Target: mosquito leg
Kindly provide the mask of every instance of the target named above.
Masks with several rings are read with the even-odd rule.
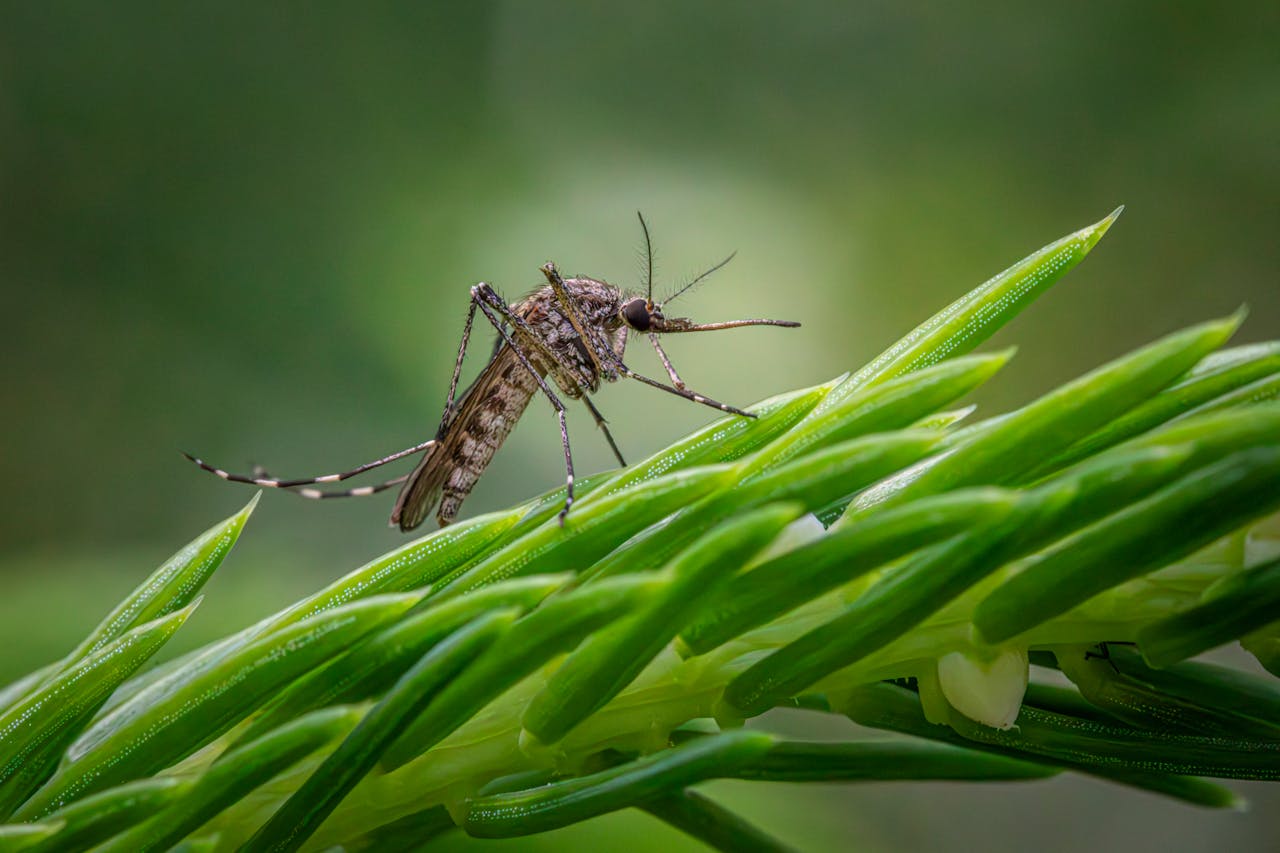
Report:
[[[1108,642],[1104,641],[1096,644],[1098,651],[1096,652],[1089,650],[1084,653],[1084,660],[1102,660],[1106,662],[1115,673],[1117,675],[1122,675],[1121,671],[1113,659],[1111,655]]]
[[[401,484],[409,478],[410,474],[405,474],[375,485],[336,491],[327,491],[311,488],[301,488],[288,492],[304,498],[313,499],[324,499],[368,496]]]
[[[254,475],[243,475],[231,473],[215,467],[192,455],[184,452],[184,456],[199,467],[225,480],[246,483],[262,487],[287,489],[299,486],[327,483],[339,482],[430,448],[437,443],[437,439],[432,439],[340,473],[288,480],[255,475],[262,470],[258,468]]]
[[[474,300],[469,303],[468,311],[452,375],[447,399],[437,434],[437,439],[443,436],[452,418],[459,379],[473,324],[476,308],[476,304]]]
[[[606,341],[601,340],[596,329],[583,320],[560,274],[554,264],[549,262],[541,268],[559,302],[561,309],[587,347],[588,352],[598,371],[609,373],[616,358],[611,358],[614,354]]]
[[[407,531],[417,526],[431,507],[421,505],[428,499],[434,499],[435,492],[426,488],[419,478],[426,476],[432,470],[429,453],[402,482],[406,482],[393,508],[391,519],[392,526],[399,526],[402,531]],[[437,441],[443,441],[457,416],[456,407],[459,381],[472,330],[477,305],[473,298],[468,301],[468,310],[459,344],[446,401],[442,411],[436,435]],[[440,521],[442,527],[448,521]],[[464,398],[469,392],[463,391]],[[413,523],[405,523],[411,519]]]
[[[621,466],[626,467],[627,464],[608,428],[607,421],[585,393],[581,398],[591,413],[595,420],[597,425],[603,432],[606,439],[616,458]]]
[[[661,345],[657,334],[651,332],[648,336],[671,380],[674,387],[680,390],[686,390],[686,385],[679,376],[667,355]]]
[[[480,300],[482,308],[486,305],[498,313],[504,320],[503,327],[499,330],[504,340],[511,343],[504,331],[507,323],[525,333],[532,345],[536,347],[549,362],[561,363],[560,357],[546,345],[539,334],[521,317],[513,312],[505,302],[487,283],[481,282],[473,290],[473,294]],[[612,350],[606,347],[607,357],[600,369],[606,372],[612,371],[616,376],[618,357]],[[593,356],[597,364],[601,364],[599,356]],[[580,386],[583,396],[587,393],[587,389]]]
[[[409,448],[341,473],[289,480],[272,477],[260,466],[254,466],[251,475],[234,474],[215,467],[188,453],[182,453],[186,458],[201,468],[225,480],[246,483],[262,487],[286,489],[323,483],[339,482],[405,457],[428,449],[437,444],[451,420],[462,365],[470,337],[476,305],[471,301],[469,308],[451,380],[448,396],[436,437]],[[378,485],[337,492],[324,492],[313,489],[307,489],[297,492],[305,497],[316,498],[359,496],[376,493],[408,479],[407,475]]]
[[[514,313],[498,293],[488,283],[480,282],[472,288],[472,297],[482,310],[486,310],[486,316],[496,327],[502,340],[520,355],[519,345],[513,342],[509,334],[508,325],[523,332],[548,361],[559,362],[558,356],[542,341],[541,336],[521,317]],[[496,313],[501,319],[495,322],[493,316],[486,308]]]
[[[401,475],[390,480],[375,485],[341,490],[325,490],[297,487],[283,490],[287,493],[310,499],[320,499],[354,497],[365,496],[378,493],[401,483],[407,479],[409,475]],[[262,465],[254,465],[252,470],[254,477],[266,479],[276,479]]]
[[[482,283],[472,288],[472,298],[533,378],[555,408],[559,422],[566,467],[566,503],[558,515],[559,522],[562,527],[573,501],[574,471],[567,427],[566,409],[563,403],[547,384],[544,378],[531,363],[524,351],[514,340],[505,327],[504,319],[515,327],[523,327],[536,337],[520,317],[514,314],[488,286]],[[495,301],[501,304],[500,308],[490,302]]]
[[[673,382],[673,386],[669,386],[631,370],[622,360],[619,354],[610,349],[607,352],[607,358],[612,368],[620,375],[635,379],[643,383],[706,406],[735,415],[754,418],[756,415],[717,401],[688,389],[678,375],[662,347],[656,335],[651,333],[649,337],[662,360],[670,378]]]
[[[724,412],[740,416],[754,418],[756,415],[714,400],[684,388],[680,388],[669,386],[633,371],[619,361],[620,371],[623,375],[675,395]]]

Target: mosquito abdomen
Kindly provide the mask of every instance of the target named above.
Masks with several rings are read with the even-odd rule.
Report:
[[[489,383],[468,396],[451,427],[447,446],[449,470],[442,485],[442,497],[436,518],[442,526],[450,523],[457,515],[463,502],[517,422],[538,388],[535,379],[508,349],[498,355],[490,369],[497,369],[496,381]]]

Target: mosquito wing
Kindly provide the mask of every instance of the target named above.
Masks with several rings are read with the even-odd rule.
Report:
[[[447,458],[443,444],[437,444],[428,450],[402,487],[392,512],[390,523],[399,526],[400,531],[407,532],[419,526],[437,502],[442,484],[449,471],[449,466],[444,463]]]
[[[510,347],[500,345],[482,372],[462,396],[456,414],[448,423],[435,446],[429,449],[402,488],[392,513],[391,524],[407,532],[420,525],[444,494],[437,520],[443,525],[449,523],[500,445],[512,429],[537,388],[536,382]]]

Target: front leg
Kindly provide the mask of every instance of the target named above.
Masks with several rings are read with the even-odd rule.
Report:
[[[474,297],[469,303],[468,311],[456,358],[446,402],[437,432],[437,438],[441,438],[446,431],[455,413],[456,395],[461,371],[468,345],[476,309]]]
[[[551,287],[563,312],[583,342],[599,374],[608,381],[615,381],[618,375],[612,363],[617,359],[607,340],[602,339],[598,330],[586,323],[580,315],[577,307],[562,277],[553,263],[548,262],[541,268]]]
[[[669,386],[633,371],[619,360],[618,364],[620,373],[625,376],[691,401],[719,410],[723,412],[740,416],[753,418],[757,415],[717,401],[687,389]]]
[[[472,288],[472,301],[478,306],[535,381],[540,389],[555,408],[559,422],[566,467],[566,503],[557,517],[562,528],[574,499],[574,469],[567,427],[566,409],[563,403],[547,384],[542,374],[534,367],[524,350],[507,330],[503,321],[523,330],[536,342],[542,342],[525,321],[513,312],[488,284],[481,283]]]
[[[581,398],[595,420],[598,427],[603,431],[604,435],[620,466],[625,467],[627,464],[608,427],[607,421],[602,414],[591,401],[588,395],[584,393]]]
[[[648,337],[659,357],[675,388],[682,390],[686,390],[686,385],[679,376],[667,355],[661,345],[657,334],[650,332]]]

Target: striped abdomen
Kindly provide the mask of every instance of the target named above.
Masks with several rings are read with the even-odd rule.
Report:
[[[421,523],[439,498],[438,521],[442,526],[451,522],[496,451],[512,430],[538,387],[536,381],[509,347],[502,346],[461,400],[456,413],[439,438],[440,443],[428,451],[403,487],[392,514],[392,524],[409,531]]]
[[[451,424],[446,442],[441,451],[448,454],[442,465],[446,470],[442,482],[442,497],[437,517],[441,525],[448,524],[458,513],[459,509],[498,449],[514,427],[538,388],[534,378],[509,348],[504,347],[486,369],[463,401],[456,418]]]

